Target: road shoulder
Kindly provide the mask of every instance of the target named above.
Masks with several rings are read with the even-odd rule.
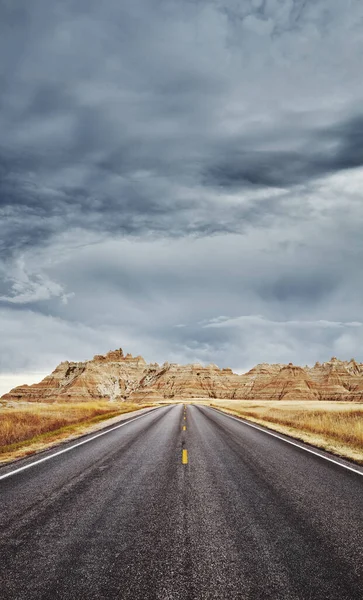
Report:
[[[4,472],[4,467],[16,464],[17,466],[29,458],[43,454],[47,452],[61,447],[73,441],[81,439],[92,434],[109,428],[123,421],[126,421],[153,410],[158,406],[151,406],[146,408],[142,408],[126,412],[117,416],[94,423],[81,423],[75,427],[72,433],[66,432],[60,433],[54,441],[49,441],[30,443],[12,452],[0,456],[0,473]]]
[[[289,443],[294,443],[302,448],[347,467],[357,471],[363,475],[362,454],[357,454],[357,460],[352,459],[352,452],[349,452],[348,456],[341,453],[331,444],[322,438],[321,445],[311,443],[312,436],[304,432],[297,432],[288,427],[272,424],[268,424],[261,419],[247,418],[235,411],[231,409],[222,408],[211,403],[209,407],[218,412],[230,416],[248,425],[250,424],[264,432],[274,434]],[[316,436],[314,436],[314,441],[316,440]]]

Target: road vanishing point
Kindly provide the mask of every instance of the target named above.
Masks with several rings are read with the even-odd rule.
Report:
[[[72,442],[0,468],[0,600],[195,600],[223,599],[230,600],[362,600],[363,594],[363,469],[343,461],[326,459],[329,455],[309,452],[303,444],[286,443],[283,436],[275,436],[206,406],[181,404],[161,407]]]

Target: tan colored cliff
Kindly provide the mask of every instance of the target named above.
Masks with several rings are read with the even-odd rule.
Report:
[[[254,367],[243,376],[243,389],[240,393],[243,398],[257,398],[263,395],[263,390],[269,383],[281,370],[286,365],[262,363]]]
[[[241,376],[233,373],[231,369],[219,369],[217,366],[212,364],[205,366],[198,364],[192,364],[184,366],[166,363],[151,378],[148,374],[140,383],[140,387],[130,396],[130,400],[138,401],[148,393],[148,390],[152,391],[154,395],[166,399],[189,398],[232,398],[241,397],[241,391],[243,388],[243,382]]]
[[[10,400],[58,402],[75,402],[106,399],[111,401],[120,400],[125,400],[138,386],[140,379],[144,376],[147,366],[143,358],[139,356],[133,357],[129,354],[125,357],[121,349],[107,353],[105,356],[97,355],[92,360],[84,362],[61,362],[54,371],[39,383],[29,386],[22,386],[15,388],[3,396],[3,400]]]
[[[363,365],[358,363],[353,358],[349,361],[341,361],[332,356],[331,360],[323,363],[316,363],[313,368],[307,370],[309,375],[319,386],[321,399],[336,400],[340,400],[363,401]]]
[[[273,374],[267,382],[259,389],[254,389],[251,395],[255,398],[266,400],[319,400],[319,385],[312,380],[303,368],[295,366],[291,363],[280,369],[277,373]]]
[[[205,366],[198,364],[183,365],[165,363],[161,366],[156,363],[147,364],[141,356],[124,355],[122,350],[118,349],[105,355],[97,355],[91,360],[83,362],[63,362],[48,376],[38,384],[19,386],[1,398],[5,401],[56,402],[75,402],[95,400],[121,401],[126,400],[140,403],[163,400],[201,398],[243,399],[250,400],[318,400],[363,401],[363,365],[354,361],[340,361],[333,357],[330,361],[310,367],[302,368],[291,363],[287,365],[261,363],[245,374],[239,375],[227,368],[221,369],[212,364]]]

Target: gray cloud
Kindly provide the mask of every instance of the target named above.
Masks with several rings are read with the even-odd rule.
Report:
[[[253,140],[241,140],[231,144],[227,142],[224,149],[222,163],[210,166],[206,174],[206,182],[224,187],[235,187],[244,189],[249,186],[260,186],[284,188],[307,182],[341,170],[354,169],[363,165],[363,114],[344,121],[335,123],[328,128],[321,129],[317,128],[309,132],[296,132],[296,138],[300,146],[295,149],[277,150],[263,150],[264,140],[259,140],[261,148],[253,147]],[[278,130],[273,141],[283,140],[284,131]],[[271,137],[271,133],[267,132],[267,136]]]
[[[14,2],[0,1],[1,92],[0,103],[0,317],[10,324],[3,342],[1,369],[42,369],[62,358],[78,358],[123,344],[151,359],[210,360],[239,368],[261,360],[294,359],[307,362],[330,355],[332,346],[347,354],[359,353],[360,330],[326,328],[315,325],[322,320],[338,323],[361,322],[361,305],[363,142],[363,85],[359,74],[361,69],[363,6],[359,0],[352,1],[348,12],[339,0],[298,1],[284,0],[136,1],[129,3],[112,0],[105,7],[94,0]],[[201,326],[222,315],[241,320],[236,329]],[[258,313],[264,320],[253,325],[245,320]],[[307,323],[303,331],[290,326],[291,320]],[[52,341],[52,346],[35,330],[39,327]]]

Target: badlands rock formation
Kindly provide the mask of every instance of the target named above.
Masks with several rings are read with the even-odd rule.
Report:
[[[231,369],[220,369],[215,365],[203,366],[199,364],[182,365],[165,363],[161,366],[156,363],[147,364],[141,356],[124,355],[121,348],[104,355],[97,355],[91,360],[83,362],[62,362],[52,373],[39,383],[29,386],[25,385],[13,389],[1,399],[5,401],[55,402],[74,402],[94,400],[145,402],[173,399],[208,398],[259,400],[338,400],[363,401],[363,365],[354,361],[339,361],[336,357],[322,364],[317,363],[312,367],[263,363],[256,366],[247,373],[240,375],[233,373]]]
[[[141,380],[139,387],[131,396],[132,401],[139,401],[147,398],[151,389],[155,397],[172,399],[177,398],[231,398],[240,397],[241,389],[244,385],[240,375],[234,374],[231,369],[220,369],[215,365],[211,364],[207,366],[203,366],[199,364],[191,364],[184,366],[166,363],[160,369],[155,371],[152,377],[148,375]]]
[[[39,383],[29,386],[25,385],[16,388],[3,396],[5,400],[74,402],[105,399],[111,400],[120,400],[125,399],[137,388],[147,366],[143,358],[139,356],[133,358],[129,353],[125,356],[121,349],[109,352],[106,356],[96,355],[92,360],[84,362],[61,362],[53,372]]]

